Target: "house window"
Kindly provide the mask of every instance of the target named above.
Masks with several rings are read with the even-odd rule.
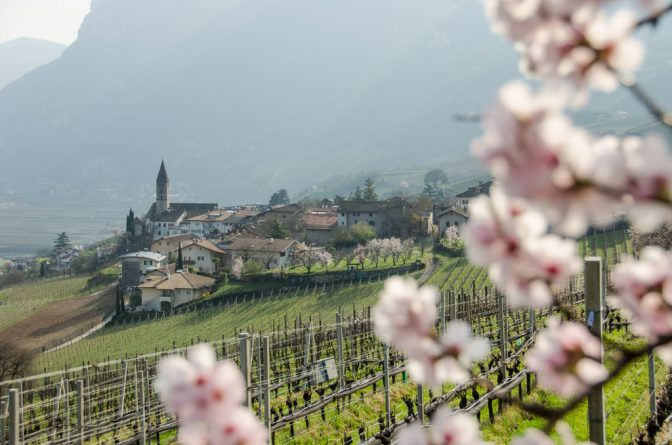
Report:
[[[371,226],[375,226],[375,221],[371,220],[369,222],[370,227]]]
[[[369,216],[372,217],[373,215],[373,213],[371,212],[369,212]]]
[[[342,217],[345,217],[345,213],[343,211],[341,214]]]

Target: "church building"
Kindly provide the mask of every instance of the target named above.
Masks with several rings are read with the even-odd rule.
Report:
[[[218,207],[218,203],[173,203],[170,199],[170,182],[164,160],[162,161],[156,181],[156,201],[152,204],[145,217],[148,232],[152,234],[152,240],[157,240],[166,236],[171,236],[183,233],[179,225],[185,220],[212,211]]]

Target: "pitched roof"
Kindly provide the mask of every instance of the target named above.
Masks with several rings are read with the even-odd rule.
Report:
[[[231,244],[221,246],[228,251],[246,251],[269,252],[283,252],[293,244],[296,243],[299,250],[305,249],[305,246],[301,243],[292,239],[253,238],[245,238],[241,237],[234,240]]]
[[[185,217],[188,218],[206,213],[215,209],[218,207],[218,203],[171,203],[168,210],[157,215],[156,208],[156,203],[153,203],[147,213],[146,218],[155,221],[175,222],[180,219],[180,217],[186,213]]]
[[[443,210],[435,217],[438,218],[449,213],[455,213],[464,217],[468,219],[469,217],[468,212],[459,207],[450,207],[450,208]]]
[[[491,187],[494,181],[488,181],[486,182],[481,182],[476,186],[469,187],[467,190],[456,195],[457,198],[469,198],[478,196],[484,194],[488,194]]]
[[[183,249],[190,246],[195,245],[203,248],[215,253],[224,254],[225,252],[216,245],[210,241],[205,239],[198,239],[187,243],[182,246]]]
[[[158,242],[163,241],[174,243],[177,242],[186,242],[194,240],[200,239],[201,237],[192,233],[183,233],[185,234],[180,234],[162,237],[151,243],[154,244]]]
[[[169,178],[168,177],[167,172],[164,161],[162,160],[159,172],[157,176],[156,182],[159,183],[164,183],[164,184],[169,182]]]
[[[129,253],[118,257],[121,259],[134,259],[132,258],[149,259],[155,261],[160,262],[166,259],[166,256],[158,253],[146,251],[142,251],[140,252]]]
[[[343,200],[339,205],[339,210],[347,212],[351,211],[370,212],[379,212],[387,209],[388,203],[384,201],[349,201]]]
[[[220,222],[225,221],[230,218],[234,215],[234,211],[220,210],[215,210],[209,212],[191,217],[188,218],[189,221],[216,221]]]
[[[321,229],[326,230],[336,227],[338,218],[336,213],[330,212],[311,212],[303,215],[303,224],[306,229],[310,229],[317,230]]]
[[[210,287],[214,285],[216,281],[214,278],[182,271],[182,272],[169,273],[159,277],[158,274],[139,286],[141,288],[155,288],[161,290],[188,289],[201,289]]]

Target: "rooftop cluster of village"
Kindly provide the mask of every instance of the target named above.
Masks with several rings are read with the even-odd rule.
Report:
[[[142,219],[131,210],[127,218],[127,236],[136,241],[133,245],[149,247],[122,255],[121,287],[132,294],[132,305],[152,310],[166,310],[197,298],[211,289],[222,274],[240,278],[240,267],[277,271],[276,275],[284,276],[301,253],[340,249],[350,249],[372,238],[418,239],[429,238],[451,226],[459,227],[468,220],[469,199],[488,192],[491,182],[479,183],[441,205],[422,203],[398,197],[384,200],[366,199],[366,192],[351,199],[323,200],[318,203],[289,203],[286,196],[277,205],[220,207],[215,203],[177,203],[170,200],[170,181],[165,163],[162,161],[156,181],[156,199]]]

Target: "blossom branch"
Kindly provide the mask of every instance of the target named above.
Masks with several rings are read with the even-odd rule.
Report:
[[[631,363],[635,360],[643,356],[651,354],[655,348],[666,344],[672,341],[672,335],[661,338],[653,344],[648,344],[643,347],[629,350],[621,348],[618,349],[619,356],[616,361],[615,367],[611,370],[606,378],[600,382],[589,386],[580,393],[572,398],[563,406],[559,408],[553,408],[534,402],[527,402],[516,397],[500,393],[494,393],[498,399],[516,406],[532,414],[542,417],[546,419],[546,424],[543,431],[548,434],[559,421],[570,412],[580,405],[581,402],[588,397],[591,392],[600,387],[605,385],[620,375],[627,367]],[[495,387],[493,383],[486,378],[480,376],[475,378],[480,385],[484,387],[489,391],[494,391]]]
[[[647,17],[640,19],[635,25],[636,28],[642,27],[647,25],[656,26],[662,16],[668,13],[672,12],[672,2],[665,7],[657,11],[651,15]]]
[[[672,113],[667,112],[650,97],[637,83],[634,79],[629,77],[627,78],[622,77],[620,81],[623,86],[632,92],[635,97],[655,118],[660,120],[665,125],[670,128],[672,128]],[[672,10],[672,4],[668,9]]]

